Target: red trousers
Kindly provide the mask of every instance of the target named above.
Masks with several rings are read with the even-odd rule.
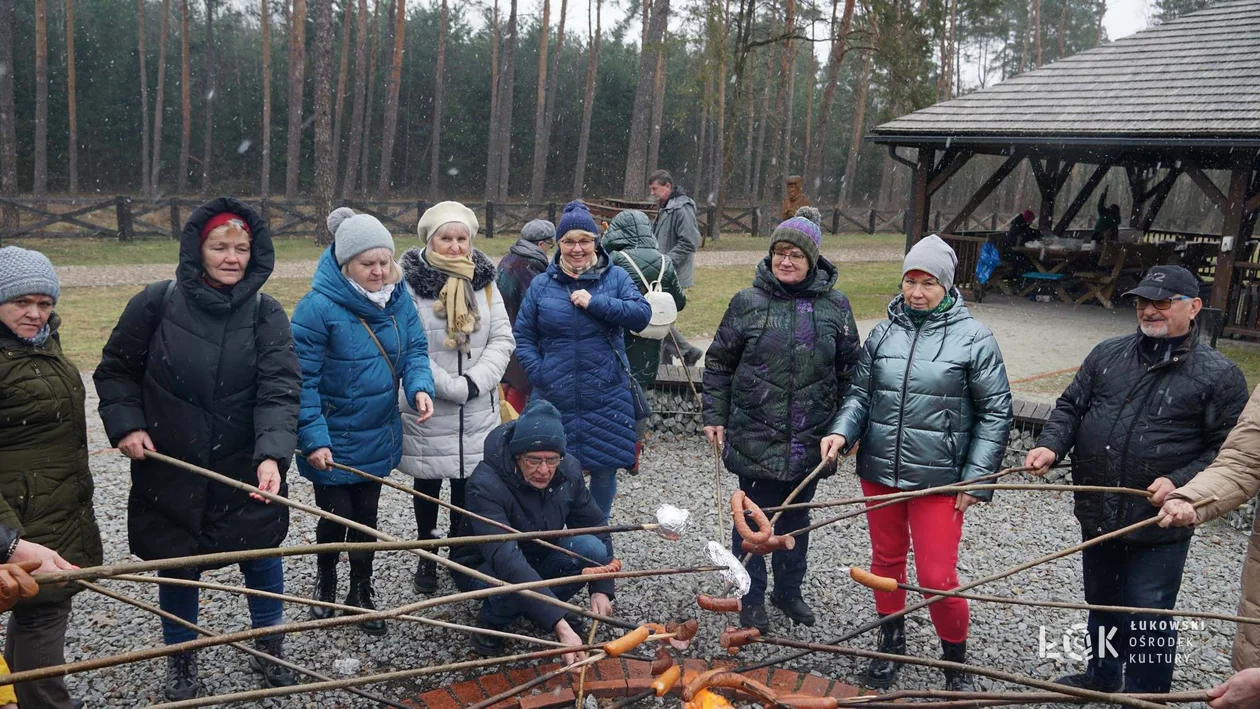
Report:
[[[913,541],[918,586],[951,591],[959,585],[957,571],[958,550],[963,526],[963,513],[954,510],[956,495],[946,495],[931,495],[907,500],[868,513],[868,527],[872,545],[871,571],[877,575],[894,578],[903,583],[907,582],[907,555]],[[956,643],[966,640],[969,626],[969,608],[966,599],[950,597],[933,603],[928,609],[939,638],[947,642]],[[899,612],[906,606],[906,591],[899,590],[892,592],[875,592],[876,611],[883,615]],[[865,497],[900,492],[894,488],[863,480],[860,485]]]
[[[520,414],[524,409],[527,402],[527,395],[523,392],[506,383],[501,384],[504,393],[504,397],[511,406]]]

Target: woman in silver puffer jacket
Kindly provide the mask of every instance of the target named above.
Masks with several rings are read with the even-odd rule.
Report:
[[[889,319],[873,328],[861,352],[849,392],[822,446],[823,456],[832,457],[861,441],[856,463],[864,496],[958,484],[998,471],[1006,448],[1012,414],[1010,388],[1000,351],[991,331],[972,317],[952,283],[958,259],[950,246],[933,234],[916,243],[903,263],[902,293],[889,306]],[[918,582],[923,587],[947,590],[958,587],[957,562],[965,509],[992,493],[921,496],[868,513],[873,573],[906,581],[906,555],[913,541]],[[970,613],[965,599],[947,598],[928,608],[947,660],[964,662]],[[904,655],[906,650],[903,617],[882,624],[880,651]],[[865,679],[871,687],[885,688],[894,682],[900,663],[872,660]],[[905,591],[875,592],[876,610],[883,617],[905,608]],[[946,689],[969,690],[973,683],[966,673],[946,670]]]

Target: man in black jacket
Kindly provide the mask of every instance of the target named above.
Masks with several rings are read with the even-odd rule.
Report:
[[[1211,463],[1249,397],[1245,380],[1237,365],[1199,341],[1194,320],[1202,307],[1197,280],[1188,270],[1175,266],[1156,266],[1126,296],[1134,297],[1140,332],[1107,340],[1095,347],[1057,403],[1036,448],[1028,453],[1025,463],[1040,474],[1071,451],[1073,484],[1145,489],[1153,493],[1149,501],[1131,495],[1084,493],[1075,494],[1075,513],[1086,540],[1156,516],[1165,497]],[[1169,609],[1174,607],[1193,529],[1149,526],[1085,550],[1082,555],[1085,596],[1087,603]],[[1092,651],[1086,672],[1059,678],[1059,684],[1107,691],[1168,692],[1175,663],[1177,633],[1172,617],[1089,612],[1088,629]]]
[[[602,526],[606,518],[586,488],[578,460],[565,457],[566,441],[560,412],[549,402],[534,399],[517,420],[494,429],[485,440],[485,457],[468,479],[465,505],[472,514],[497,521],[523,532]],[[576,575],[589,564],[536,543],[509,541],[454,547],[451,559],[512,584]],[[539,628],[554,632],[558,641],[574,647],[583,643],[572,623],[577,623],[577,615],[567,616],[562,608],[515,593],[487,597],[479,613],[478,626],[501,631],[524,614]],[[602,565],[610,562],[614,553],[610,534],[565,537],[556,543]],[[589,583],[591,610],[596,613],[611,616],[614,581],[606,579]],[[473,650],[486,656],[501,653],[502,639],[477,633],[472,639]],[[463,524],[464,535],[501,535],[502,530],[468,515]],[[575,583],[537,590],[566,602],[588,584]],[[487,587],[465,575],[452,572],[453,581],[461,591]],[[564,655],[566,664],[580,658],[579,654]]]

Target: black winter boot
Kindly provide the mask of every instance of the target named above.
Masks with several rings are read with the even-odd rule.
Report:
[[[880,627],[880,640],[878,648],[879,652],[902,655],[906,654],[905,622],[903,616],[894,619],[885,621]],[[896,661],[879,659],[872,659],[869,663],[866,672],[865,682],[870,687],[878,689],[884,689],[889,687],[894,683],[902,663]]]
[[[273,662],[251,655],[249,659],[249,665],[252,670],[260,674],[264,686],[268,688],[295,686],[299,681],[293,670]],[[255,643],[255,648],[277,659],[283,659],[283,647],[284,637],[282,634],[259,638]]]
[[[811,626],[815,625],[816,619],[814,613],[801,597],[797,597],[783,601],[777,600],[772,598],[772,603],[783,612],[795,623],[807,626]]]
[[[358,579],[352,578],[350,582],[350,590],[344,602],[345,605],[354,606],[369,611],[375,611],[376,608],[372,599],[375,594],[369,579]],[[371,619],[359,623],[362,630],[369,635],[378,636],[383,635],[388,631],[384,619]]]
[[[749,604],[742,607],[740,613],[740,621],[741,627],[750,627],[755,628],[760,631],[763,636],[769,634],[770,628],[770,621],[763,604]]]
[[[943,669],[946,681],[945,689],[951,691],[975,691],[975,686],[972,678],[969,673],[959,670]],[[941,644],[943,652],[941,659],[945,661],[960,663],[966,663],[966,641],[952,643],[941,640]]]
[[[330,565],[321,557],[318,561],[318,570],[313,599],[328,603],[335,603],[338,583],[336,556]],[[310,606],[309,611],[310,618],[318,620],[333,617],[336,611],[331,608],[316,606]]]
[[[197,656],[195,651],[187,651],[167,656],[167,666],[164,693],[166,699],[173,702],[196,698],[200,694],[201,684],[198,678]]]
[[[436,564],[433,560],[421,559],[418,563],[417,570],[413,578],[413,588],[418,595],[427,595],[435,593],[438,587]]]

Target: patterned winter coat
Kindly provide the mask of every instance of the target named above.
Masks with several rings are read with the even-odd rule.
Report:
[[[530,242],[520,238],[510,249],[509,253],[500,259],[495,276],[495,283],[503,299],[510,323],[514,326],[521,303],[530,284],[536,276],[546,271],[548,264],[546,253]],[[514,352],[503,377],[504,382],[528,396],[532,390],[528,377]]]
[[[679,312],[686,306],[686,296],[680,285],[672,262],[659,251],[647,215],[637,210],[626,210],[619,213],[611,222],[601,241],[612,263],[625,269],[641,293],[646,292],[648,284],[661,280],[662,290],[672,296]],[[661,341],[638,337],[627,331],[625,335],[625,346],[632,373],[640,385],[646,389],[654,386],[660,361]],[[639,272],[647,279],[647,284],[642,282]],[[660,274],[664,264],[664,276]]]
[[[739,292],[731,301],[705,358],[703,424],[726,427],[723,460],[727,468],[741,477],[791,482],[809,473],[822,461],[819,446],[849,385],[860,342],[849,300],[835,287],[838,271],[827,259],[821,257],[811,277],[790,292],[771,273],[769,256],[758,264],[754,285]]]
[[[495,266],[483,252],[473,250],[474,272],[471,284],[480,319],[479,327],[469,336],[467,352],[445,346],[447,321],[434,313],[434,305],[449,276],[429,265],[422,255],[422,249],[414,248],[404,253],[401,261],[406,285],[429,341],[429,355],[436,391],[433,417],[418,425],[413,402],[400,402],[403,411],[404,455],[398,469],[413,477],[423,479],[467,478],[481,461],[486,437],[500,422],[498,387],[515,343],[503,300],[494,286]],[[473,380],[477,396],[471,397],[467,379]]]
[[[434,393],[425,333],[406,289],[399,283],[384,309],[379,308],[358,291],[342,273],[330,245],[322,255],[312,282],[312,290],[297,304],[292,317],[292,329],[303,376],[298,444],[304,456],[322,447],[330,447],[334,461],[379,476],[387,476],[402,458],[403,432],[397,404],[400,383],[406,400],[413,401],[418,392]],[[296,463],[301,474],[317,485],[359,484],[364,478],[339,470],[319,471],[300,456]]]
[[[559,252],[544,274],[532,281],[520,310],[514,330],[517,343],[517,354],[534,388],[533,396],[545,398],[562,413],[569,457],[574,455],[586,470],[629,468],[635,464],[635,420],[623,340],[625,330],[641,330],[649,323],[652,310],[624,269],[610,264],[601,246],[598,250],[598,264],[576,279],[564,273],[558,263]],[[570,302],[571,292],[583,289],[592,294],[588,307],[583,309]]]
[[[955,484],[995,472],[1000,468],[1012,419],[1011,395],[1001,353],[989,329],[972,317],[956,290],[952,307],[931,315],[917,328],[905,310],[904,297],[899,295],[889,304],[888,319],[873,328],[861,352],[852,387],[830,432],[845,436],[849,449],[861,439],[856,468],[860,478],[907,491]],[[974,495],[987,500],[992,493]]]

